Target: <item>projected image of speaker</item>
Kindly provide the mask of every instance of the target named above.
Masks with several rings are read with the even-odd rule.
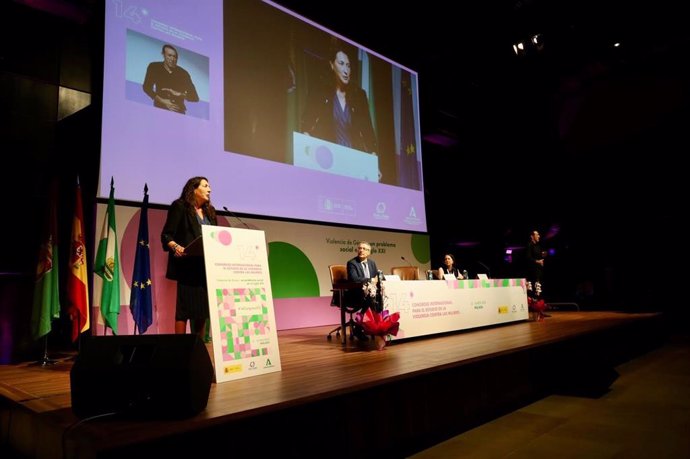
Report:
[[[147,335],[90,337],[82,341],[81,350],[71,371],[71,396],[73,412],[80,418],[110,413],[126,416],[148,418],[182,418],[197,414],[206,407],[213,377],[213,368],[206,346],[196,334],[184,335]]]
[[[242,170],[230,180],[212,180],[214,201],[231,203],[234,213],[350,225],[356,213],[358,226],[418,232],[426,232],[418,73],[269,1],[235,0],[148,0],[127,6],[126,12],[146,12],[146,20],[138,23],[123,18],[122,7],[104,8],[103,60],[105,68],[119,70],[102,72],[102,98],[99,197],[109,197],[111,176],[117,185],[118,200],[141,201],[141,186],[145,181],[152,191],[149,202],[168,206],[179,194],[179,184],[187,180],[189,171],[178,166],[193,161],[199,170]],[[254,194],[245,192],[270,178],[271,199],[254,199]],[[157,161],[156,173],[130,167],[143,161]],[[341,104],[334,119],[336,81]],[[176,28],[172,36],[149,24]],[[175,136],[160,135],[174,130]]]

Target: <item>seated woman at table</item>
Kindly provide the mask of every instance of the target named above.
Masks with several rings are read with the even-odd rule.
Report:
[[[443,264],[438,270],[437,278],[444,279],[446,274],[452,274],[455,278],[460,279],[464,278],[461,272],[455,265],[455,260],[453,254],[444,254]]]

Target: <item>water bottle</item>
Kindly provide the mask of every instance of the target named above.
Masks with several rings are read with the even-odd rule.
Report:
[[[468,276],[468,272],[467,270],[463,270],[462,274],[464,279],[468,279],[469,278]]]
[[[433,274],[432,270],[427,270],[427,280],[433,280]]]

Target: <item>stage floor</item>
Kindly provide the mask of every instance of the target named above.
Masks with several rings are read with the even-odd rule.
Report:
[[[3,432],[9,432],[9,442],[17,450],[32,457],[62,457],[61,448],[54,443],[67,431],[78,431],[89,438],[89,447],[98,451],[121,448],[140,442],[153,442],[173,435],[207,428],[334,399],[342,399],[359,393],[420,380],[428,375],[456,370],[485,360],[500,359],[588,336],[597,336],[626,326],[660,322],[660,313],[631,314],[614,312],[553,312],[551,317],[539,322],[529,321],[482,329],[394,342],[381,351],[376,350],[375,344],[350,341],[344,346],[335,338],[329,342],[326,337],[332,326],[282,331],[278,333],[283,371],[212,385],[206,410],[194,417],[183,420],[149,421],[113,419],[81,424],[75,429],[78,420],[71,411],[69,374],[73,360],[66,359],[53,366],[33,366],[28,363],[0,366],[0,396],[3,414]],[[52,426],[53,435],[43,433],[45,444],[35,443],[36,431],[47,424]],[[78,451],[86,447],[74,446]]]

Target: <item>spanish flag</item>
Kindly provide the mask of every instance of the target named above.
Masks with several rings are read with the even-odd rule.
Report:
[[[90,328],[90,321],[88,291],[88,284],[83,216],[83,211],[81,189],[77,178],[74,216],[71,235],[69,269],[67,283],[67,292],[68,312],[72,321],[72,342],[76,341],[82,333]]]

